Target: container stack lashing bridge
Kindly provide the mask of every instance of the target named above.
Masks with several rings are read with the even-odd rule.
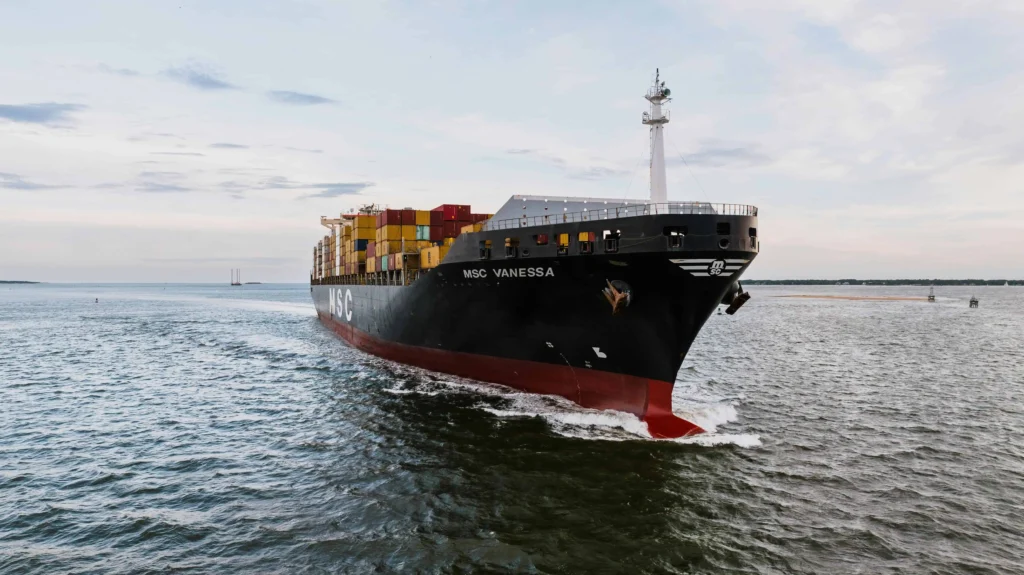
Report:
[[[731,284],[728,290],[723,296],[719,303],[727,305],[726,314],[733,315],[750,297],[750,293],[743,291],[740,281],[736,281]]]

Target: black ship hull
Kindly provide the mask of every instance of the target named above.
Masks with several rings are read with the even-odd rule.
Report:
[[[312,294],[320,320],[356,348],[388,359],[432,370],[509,386],[529,392],[563,396],[585,407],[625,411],[646,420],[652,437],[677,437],[703,432],[701,428],[672,414],[671,392],[679,367],[700,329],[719,304],[736,295],[736,281],[756,254],[756,238],[738,237],[733,245],[749,242],[750,250],[699,249],[703,246],[721,248],[721,239],[712,232],[702,241],[697,237],[687,238],[689,246],[674,246],[662,231],[667,219],[653,217],[632,219],[632,225],[622,224],[627,239],[631,227],[643,241],[615,252],[559,256],[536,248],[534,257],[480,259],[475,256],[477,240],[490,236],[502,241],[511,231],[497,231],[460,237],[448,258],[438,268],[422,271],[411,285],[365,285],[366,278],[331,278],[313,282]],[[546,229],[554,236],[568,226],[560,225]]]

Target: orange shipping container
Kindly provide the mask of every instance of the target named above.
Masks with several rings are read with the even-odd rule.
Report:
[[[420,226],[427,226],[431,225],[430,218],[431,220],[430,211],[425,211],[417,210],[415,220],[415,225]]]

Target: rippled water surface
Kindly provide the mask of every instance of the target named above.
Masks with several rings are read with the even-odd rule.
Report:
[[[0,573],[320,573],[416,572],[431,573],[1021,573],[1024,545],[1024,288],[937,288],[938,302],[814,300],[775,297],[795,293],[924,295],[928,288],[753,288],[753,299],[735,316],[713,316],[696,342],[676,382],[676,411],[715,431],[708,436],[677,442],[651,440],[635,418],[403,367],[353,351],[316,322],[306,286],[35,286],[0,286]],[[980,310],[966,306],[972,292],[982,300]]]

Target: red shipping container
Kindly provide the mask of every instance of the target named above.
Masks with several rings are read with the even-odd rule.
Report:
[[[460,222],[450,221],[444,221],[442,229],[442,238],[452,238],[456,237],[460,234],[462,225]]]
[[[376,242],[368,242],[366,250],[366,258],[372,258],[376,257]]]
[[[395,264],[395,260],[396,254],[390,254],[387,256],[388,260],[388,269],[389,271],[394,270],[396,269]]]
[[[416,210],[407,209],[405,210],[401,210],[401,225],[416,225]]]
[[[443,233],[443,225],[431,225],[429,229],[430,233],[429,240],[433,242],[438,242],[443,241],[444,236]]]
[[[472,220],[471,207],[468,205],[457,205],[457,220],[460,221],[471,222]]]
[[[443,222],[443,212],[435,210],[430,212],[430,226],[442,226]]]
[[[444,222],[451,221],[458,221],[458,206],[450,204],[444,204],[431,211],[438,211],[442,213],[442,218]]]
[[[378,228],[387,225],[401,225],[402,219],[402,211],[398,210],[386,209],[381,212],[378,218]]]
[[[479,223],[487,220],[490,217],[486,214],[472,214],[472,218],[471,219],[472,223]]]

